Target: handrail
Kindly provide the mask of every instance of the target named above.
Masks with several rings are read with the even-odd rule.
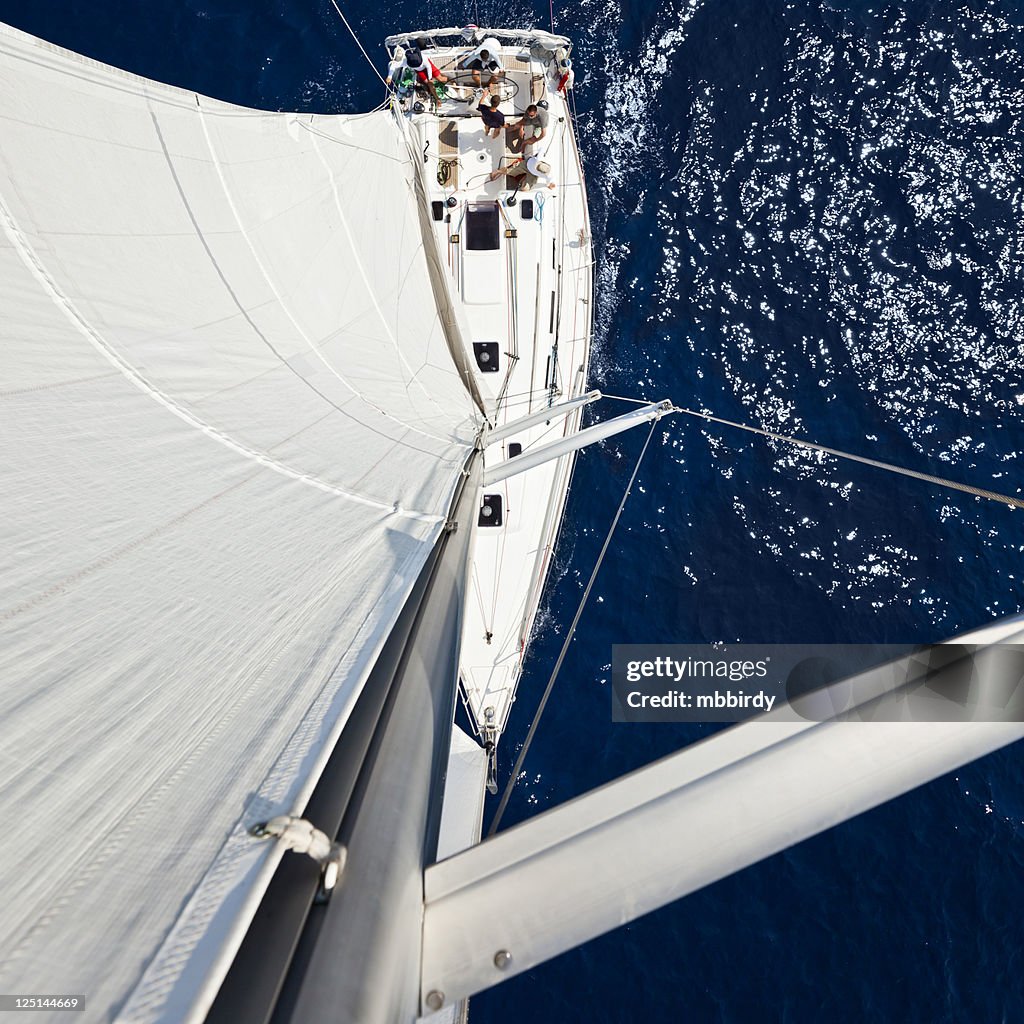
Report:
[[[533,29],[512,30],[508,29],[477,28],[476,34],[492,36],[505,40],[543,41],[551,49],[571,46],[571,41],[566,37],[557,35],[548,31]],[[384,42],[390,53],[394,47],[412,38],[444,36],[455,36],[464,42],[463,29],[459,27],[446,27],[410,31],[386,37]]]

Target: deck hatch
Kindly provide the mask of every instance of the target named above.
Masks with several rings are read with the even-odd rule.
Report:
[[[483,372],[499,372],[499,346],[497,342],[474,342],[473,347],[475,359],[479,369]]]
[[[478,520],[478,526],[500,527],[503,522],[503,503],[501,494],[485,494],[481,503]]]
[[[500,227],[499,212],[496,203],[470,204],[467,211],[465,221],[466,249],[470,251],[498,250],[500,246]]]

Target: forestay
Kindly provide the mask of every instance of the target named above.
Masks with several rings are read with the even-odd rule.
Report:
[[[0,750],[2,754],[0,869],[0,991],[84,994],[87,1019],[186,1020],[202,1013],[280,855],[273,843],[250,838],[246,827],[273,814],[300,813],[376,654],[439,533],[477,428],[473,407],[453,365],[428,278],[406,144],[390,113],[337,118],[260,113],[142,80],[0,27],[0,407],[4,455],[0,463]]]

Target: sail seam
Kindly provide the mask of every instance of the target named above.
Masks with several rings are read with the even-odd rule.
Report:
[[[294,469],[229,437],[179,405],[147,379],[121,356],[83,316],[50,275],[19,227],[4,197],[0,194],[0,218],[6,235],[23,262],[59,309],[92,346],[140,390],[185,422],[234,452],[282,475],[325,492],[387,513],[422,522],[439,522],[444,515],[404,509],[344,489],[313,476]]]
[[[202,107],[197,104],[199,121],[211,160],[222,188],[223,193],[239,232],[279,307],[313,354],[321,361],[328,371],[355,396],[379,413],[399,424],[405,429],[446,445],[450,444],[449,440],[410,425],[368,398],[358,390],[330,363],[301,326],[278,291],[244,226],[224,175],[222,164],[214,148]],[[373,304],[383,323],[384,319],[357,256],[356,262]],[[349,240],[355,254],[355,244],[349,233]],[[314,387],[307,379],[301,378],[308,386]],[[388,334],[394,344],[394,339],[389,330]],[[319,156],[314,139],[313,147]]]
[[[351,248],[351,252],[370,299],[384,329],[411,381],[418,386],[428,400],[437,405],[436,401],[419,379],[402,352],[371,287],[363,262],[358,253],[357,247],[340,201],[334,174],[322,153],[314,135],[312,142],[313,149],[328,175],[331,186],[334,202],[342,226]]]

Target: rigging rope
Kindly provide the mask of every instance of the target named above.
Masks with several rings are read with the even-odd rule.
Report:
[[[959,482],[917,471],[788,436],[714,416],[708,413],[675,406],[673,411],[777,440],[889,471],[975,496],[999,502],[1014,507],[1024,509],[1024,500]]]
[[[528,752],[601,566],[633,486],[658,422],[654,420],[603,544],[520,751],[488,831],[488,837],[495,835],[517,782]],[[812,442],[718,417],[708,413],[675,406],[672,411],[710,422],[731,427],[768,438],[874,467],[1018,508],[1024,509],[1024,500],[1007,495],[832,448]],[[604,395],[604,398],[644,404],[642,400],[633,399],[622,396]]]
[[[387,89],[387,83],[385,79],[381,74],[363,46],[357,35],[349,23],[342,10],[336,0],[331,0],[332,5],[340,17],[368,63],[380,81]]]
[[[523,745],[507,783],[488,831],[488,837],[496,832],[513,791],[540,720],[548,701],[603,561],[637,477],[642,462],[659,421],[654,420],[611,524],[545,689],[529,728]]]
[[[307,855],[319,864],[321,869],[321,887],[318,899],[324,899],[335,887],[344,869],[347,857],[346,848],[315,827],[306,819],[289,815],[282,815],[254,825],[249,830],[251,835],[260,839],[271,838],[280,841],[288,850]]]

